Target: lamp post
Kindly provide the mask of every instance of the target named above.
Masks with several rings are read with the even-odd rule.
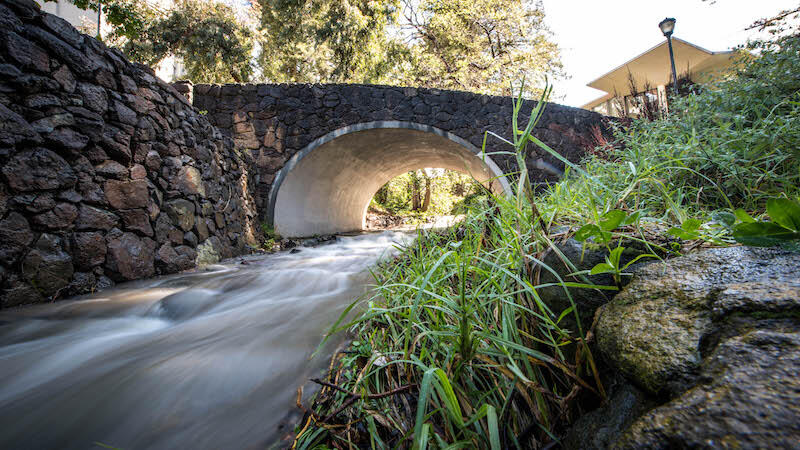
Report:
[[[666,18],[659,23],[659,27],[664,35],[667,39],[669,51],[671,65],[673,84],[674,93],[677,97],[678,93],[677,78],[672,45],[671,38],[675,27],[676,19],[672,18]]]

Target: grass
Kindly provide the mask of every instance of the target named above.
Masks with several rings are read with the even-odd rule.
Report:
[[[769,198],[797,199],[800,173],[800,62],[798,38],[762,46],[760,58],[745,63],[736,76],[672,103],[672,115],[659,120],[634,122],[630,128],[616,130],[616,147],[592,155],[579,166],[568,162],[565,179],[534,194],[524,167],[514,177],[514,194],[508,197],[488,195],[457,228],[438,233],[424,233],[396,259],[375,268],[376,289],[366,300],[367,309],[349,323],[343,318],[361,302],[355,302],[331,328],[331,333],[347,330],[356,337],[346,352],[336,353],[322,389],[298,430],[294,448],[543,448],[554,442],[579,412],[581,396],[606,397],[591,346],[592,329],[582,322],[570,289],[617,290],[617,286],[595,286],[563,256],[553,240],[554,228],[608,248],[609,258],[604,269],[618,277],[626,267],[619,260],[619,240],[624,237],[649,244],[650,236],[671,234],[692,240],[691,246],[732,244],[731,227],[744,209],[762,215]],[[507,142],[520,162],[525,160],[529,143],[556,154],[530,133],[545,102],[541,102],[521,129],[518,125],[521,97],[514,103],[514,133]],[[542,273],[553,273],[571,306],[555,311],[540,296]],[[542,262],[547,251],[557,253],[576,276],[567,280]]]

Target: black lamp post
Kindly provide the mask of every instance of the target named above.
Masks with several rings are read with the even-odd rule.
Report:
[[[669,51],[672,72],[673,86],[674,93],[677,97],[678,93],[677,78],[671,39],[674,30],[676,19],[672,18],[666,18],[659,23],[659,27],[664,35],[667,39]]]

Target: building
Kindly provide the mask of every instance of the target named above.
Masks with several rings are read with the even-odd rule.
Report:
[[[662,110],[667,110],[666,87],[672,84],[668,45],[666,40],[587,84],[590,87],[604,91],[606,94],[582,106],[582,108],[613,116],[637,117],[641,114],[639,110],[643,102],[655,104]],[[679,79],[687,79],[695,83],[701,83],[711,81],[722,76],[733,67],[738,51],[725,51],[713,52],[681,39],[673,37],[672,41],[676,68]]]

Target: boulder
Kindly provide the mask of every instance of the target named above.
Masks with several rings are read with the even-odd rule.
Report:
[[[89,142],[89,137],[77,132],[70,128],[60,127],[46,135],[46,141],[54,146],[54,148],[61,148],[69,150],[80,150],[86,147]]]
[[[177,188],[183,193],[187,195],[200,194],[203,198],[206,195],[205,188],[200,172],[195,168],[190,166],[186,166],[181,168],[177,175]]]
[[[38,227],[53,230],[63,229],[69,227],[76,219],[78,215],[78,210],[73,204],[67,203],[57,203],[51,210],[33,217],[33,223]]]
[[[740,448],[777,448],[791,446],[800,441],[800,318],[800,257],[786,250],[743,247],[730,247],[700,251],[662,263],[651,263],[637,269],[633,280],[620,294],[600,309],[596,329],[597,345],[604,360],[652,397],[669,401],[640,417],[613,446],[621,448],[689,448],[722,446]]]
[[[0,103],[0,144],[9,145],[14,145],[20,142],[28,141],[37,143],[41,142],[41,138],[30,124],[21,116]]]
[[[564,449],[585,450],[607,450],[636,419],[656,405],[652,399],[639,389],[623,380],[614,380],[620,384],[614,386],[607,401],[596,409],[580,417],[570,428],[562,441]]]
[[[755,330],[728,340],[716,347],[703,366],[701,384],[676,399],[647,413],[634,423],[616,444],[614,448],[627,449],[658,448],[729,448],[748,449],[771,448],[796,448],[800,440],[800,347],[800,329],[795,324],[782,331]]]
[[[84,101],[84,105],[96,113],[103,114],[108,108],[108,95],[105,90],[101,87],[86,83],[78,83],[78,91],[82,96]]]
[[[76,228],[79,230],[109,230],[116,226],[119,220],[119,217],[112,213],[105,210],[86,205],[81,205],[76,223]]]
[[[571,238],[556,244],[557,251],[551,249],[545,256],[543,260],[544,264],[552,269],[556,274],[543,268],[540,274],[539,284],[557,283],[561,280],[582,283],[588,282],[600,286],[614,286],[615,282],[610,274],[587,275],[585,280],[578,277],[569,277],[568,275],[578,271],[589,270],[599,263],[603,263],[609,252],[604,246],[589,243],[585,244]],[[613,290],[602,290],[579,288],[568,288],[572,301],[565,295],[564,288],[560,286],[548,286],[536,290],[542,300],[554,313],[558,315],[574,303],[584,328],[588,328],[592,323],[596,310],[610,300],[618,292]],[[621,257],[621,264],[626,264],[640,255],[649,253],[649,249],[638,241],[626,240],[622,244],[625,249]],[[575,329],[574,314],[568,314],[561,323],[562,327],[570,329]],[[630,277],[622,277],[622,285],[630,281]]]
[[[158,262],[162,269],[163,273],[174,273],[193,268],[195,265],[196,252],[187,246],[179,246],[175,249],[168,242],[159,248],[156,256]]]
[[[218,263],[222,258],[222,244],[217,236],[213,236],[200,244],[197,248],[196,266],[202,266]]]
[[[95,167],[95,171],[97,174],[106,178],[111,178],[120,180],[124,180],[128,175],[128,169],[124,166],[116,161],[110,160],[106,160]]]
[[[152,237],[154,233],[150,223],[150,218],[146,210],[142,209],[135,209],[131,210],[123,210],[118,212],[123,221],[125,229],[133,231],[137,231],[147,236]]]
[[[20,280],[16,280],[8,284],[8,287],[5,288],[0,295],[0,306],[7,308],[16,306],[44,301],[44,299],[38,290],[26,282]]]
[[[73,279],[69,286],[70,292],[74,294],[85,294],[93,292],[97,284],[96,276],[90,272],[75,272]]]

